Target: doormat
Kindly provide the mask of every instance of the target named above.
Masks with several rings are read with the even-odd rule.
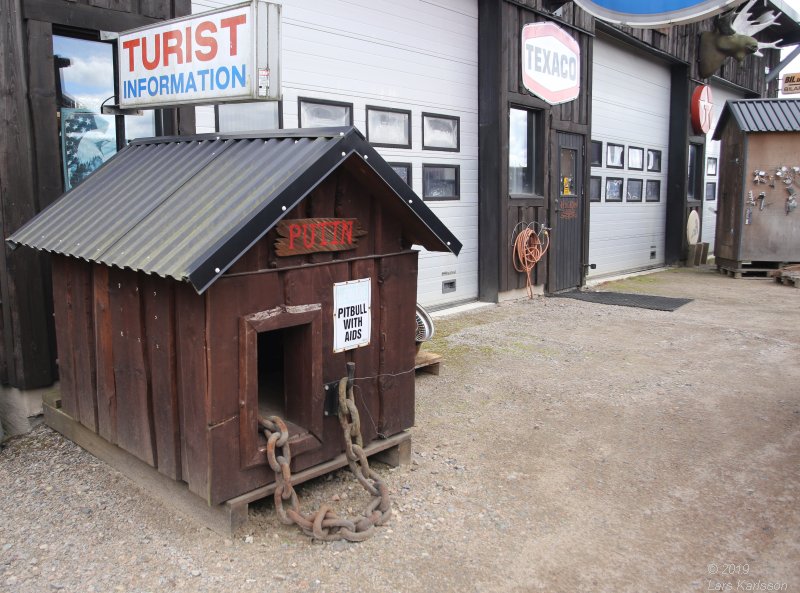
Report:
[[[678,298],[639,294],[608,292],[592,292],[570,291],[551,296],[563,298],[570,298],[587,302],[601,304],[632,307],[671,312],[694,299]]]

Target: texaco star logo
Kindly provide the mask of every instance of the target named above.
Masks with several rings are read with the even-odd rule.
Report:
[[[704,85],[698,87],[693,93],[691,105],[691,114],[693,127],[696,133],[708,133],[711,128],[713,116],[713,101],[710,86]]]

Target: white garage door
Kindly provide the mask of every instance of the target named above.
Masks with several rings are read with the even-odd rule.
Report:
[[[592,117],[592,135],[594,154],[600,153],[600,159],[593,158],[592,172],[594,192],[591,196],[589,262],[597,268],[588,272],[590,277],[611,275],[663,265],[665,258],[666,185],[670,99],[670,70],[665,64],[598,37],[594,43]]]
[[[283,0],[282,46],[283,68],[283,128],[298,127],[298,101],[300,97],[352,105],[353,124],[366,133],[366,106],[411,111],[411,148],[376,148],[388,162],[410,165],[412,189],[423,195],[423,164],[430,176],[443,172],[454,177],[446,186],[453,187],[457,170],[458,200],[426,200],[427,204],[464,245],[460,254],[420,253],[418,300],[428,307],[478,299],[478,127],[477,0]],[[458,151],[422,150],[422,112],[457,118],[460,134],[460,145]],[[263,129],[274,119],[263,111],[231,117],[229,109],[218,130]],[[197,108],[198,132],[215,131],[214,108]],[[193,12],[199,12],[239,2],[239,0],[193,0]]]

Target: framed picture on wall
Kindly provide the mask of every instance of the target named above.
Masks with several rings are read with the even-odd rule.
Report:
[[[337,127],[353,125],[353,107],[352,103],[345,103],[312,98],[298,97],[298,108],[299,126],[302,128],[325,127]]]
[[[630,146],[628,149],[628,168],[634,170],[643,170],[644,166],[644,149],[642,148]]]
[[[647,171],[652,172],[661,172],[662,166],[662,154],[660,150],[648,149],[647,152]]]
[[[624,180],[623,178],[607,177],[605,187],[605,202],[622,202]]]
[[[624,168],[624,155],[625,149],[624,145],[620,145],[611,143],[608,143],[606,149],[606,166],[610,168]]]
[[[707,182],[705,192],[705,201],[716,201],[717,186],[716,182]]]
[[[643,186],[643,179],[628,179],[627,183],[627,187],[626,202],[642,202]]]
[[[375,146],[386,147],[411,148],[411,110],[405,110],[368,106],[366,108],[366,130],[367,140]]]
[[[647,180],[645,190],[645,201],[650,202],[659,202],[661,198],[660,192],[661,190],[661,184],[660,180]]]
[[[602,166],[602,159],[603,143],[600,141],[596,141],[592,140],[590,144],[590,165],[599,167]]]
[[[589,198],[590,202],[601,202],[602,185],[602,178],[598,176],[591,176],[590,180],[589,191]]]
[[[451,116],[428,113],[422,113],[422,148],[426,150],[460,151],[460,119],[455,116]]]
[[[706,176],[717,176],[717,157],[707,157]]]
[[[412,181],[412,167],[411,163],[405,163],[391,162],[387,164],[389,164],[392,168],[403,180],[407,184],[411,187]]]

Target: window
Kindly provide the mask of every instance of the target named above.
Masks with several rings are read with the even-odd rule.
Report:
[[[298,109],[299,127],[303,128],[320,127],[332,127],[351,126],[353,121],[353,105],[350,103],[346,103],[299,97],[298,102]]]
[[[589,194],[589,198],[590,202],[601,202],[602,182],[602,178],[595,176],[590,177]]]
[[[459,117],[427,113],[422,113],[422,148],[430,150],[456,151],[460,151],[460,122]]]
[[[661,190],[661,184],[660,180],[647,180],[646,184],[645,197],[646,202],[659,202],[661,198],[660,192]]]
[[[643,165],[644,149],[637,147],[632,147],[632,146],[628,148],[628,168],[634,170],[643,170]]]
[[[103,114],[103,108],[116,104],[112,43],[70,37],[56,34],[53,38],[53,52],[56,71],[55,77],[62,162],[62,171],[65,191],[74,188],[122,147],[126,140],[156,136],[154,110],[144,110],[142,116]]]
[[[647,171],[652,172],[661,172],[662,165],[661,158],[662,154],[660,150],[648,149],[647,152]]]
[[[411,111],[367,106],[366,111],[366,130],[367,140],[375,146],[406,148],[411,148]]]
[[[592,140],[590,146],[590,166],[602,166],[602,157],[603,143],[600,141],[596,141]]]
[[[706,175],[711,176],[717,176],[717,158],[713,157],[708,157],[706,167]]]
[[[282,128],[281,105],[280,101],[263,101],[261,102],[221,104],[217,106],[217,131],[223,133],[247,132],[261,130],[273,130]]]
[[[606,160],[606,166],[610,168],[624,168],[624,151],[625,147],[622,145],[607,143]]]
[[[716,182],[707,182],[705,189],[705,201],[716,201]]]
[[[561,197],[572,196],[576,196],[577,152],[575,149],[562,148],[560,152],[560,181],[559,192]]]
[[[412,185],[412,167],[411,163],[388,163],[392,168],[402,179],[406,183],[410,186]]]
[[[538,161],[539,155],[542,154],[539,127],[539,112],[515,107],[510,107],[509,113],[508,191],[511,197],[529,197],[543,194],[543,170]]]
[[[642,202],[643,183],[643,179],[627,179],[627,189],[626,202]]]
[[[460,198],[460,167],[457,165],[441,165],[423,164],[423,198],[433,200],[456,200]]]
[[[623,178],[616,178],[608,177],[606,180],[606,191],[605,202],[622,202],[623,190],[623,185],[624,181]]]

